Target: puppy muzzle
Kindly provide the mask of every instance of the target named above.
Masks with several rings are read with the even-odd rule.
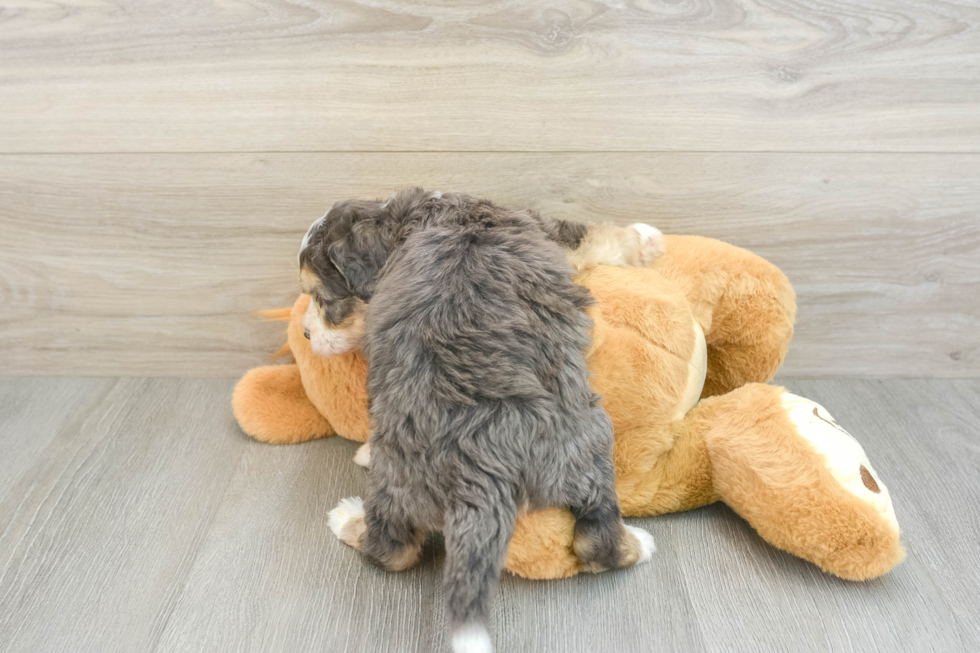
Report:
[[[310,342],[311,348],[314,354],[320,357],[327,357],[351,352],[359,348],[361,338],[364,332],[363,317],[360,313],[352,316],[341,326],[335,326],[327,325],[315,304],[311,301],[303,320],[304,335]]]

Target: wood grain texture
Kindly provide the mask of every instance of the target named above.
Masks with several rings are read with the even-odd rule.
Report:
[[[980,541],[980,482],[969,482],[969,478],[980,479],[980,380],[941,381],[921,380],[898,383],[877,380],[857,382],[796,381],[788,384],[792,390],[832,408],[832,415],[860,439],[876,468],[883,475],[895,501],[910,559],[915,558],[921,569],[916,572],[921,594],[949,611],[957,626],[944,632],[952,648],[956,648],[952,636],[955,632],[964,650],[980,650],[980,620],[971,605],[980,585],[980,569],[974,564],[963,566],[956,561]],[[896,628],[901,638],[935,629],[923,623],[914,628]],[[913,617],[906,625],[917,623]]]
[[[361,493],[364,473],[350,461],[357,446],[334,437],[327,442],[277,448],[250,441],[204,543],[160,641],[157,651],[364,651],[402,650],[432,640],[432,612],[438,607],[432,595],[437,575],[430,552],[424,564],[402,574],[386,574],[341,547],[327,526],[327,514],[341,497]]]
[[[703,234],[751,249],[783,268],[796,288],[800,303],[797,332],[783,373],[788,376],[977,376],[980,366],[980,155],[667,153],[543,154],[351,154],[42,155],[0,156],[0,356],[4,374],[234,375],[267,360],[280,344],[284,325],[263,323],[249,313],[291,304],[298,290],[294,258],[304,231],[334,200],[350,197],[386,197],[393,189],[416,183],[443,190],[462,189],[504,202],[532,205],[548,215],[586,221],[649,222],[671,233]]]
[[[153,651],[170,611],[235,467],[245,439],[230,416],[229,394],[233,385],[225,380],[116,380],[101,390],[99,399],[81,408],[78,401],[59,403],[65,381],[30,382],[48,386],[39,394],[49,400],[46,411],[66,422],[13,486],[5,487],[0,500],[0,651]],[[5,429],[2,445],[13,452],[35,450],[36,444],[23,433]],[[11,383],[0,389],[6,399],[17,394]],[[75,382],[80,393],[94,384],[84,380]],[[6,426],[9,413],[0,415]]]
[[[427,543],[421,565],[403,574],[382,573],[330,535],[325,516],[340,498],[363,492],[364,471],[351,463],[356,444],[336,438],[284,448],[245,441],[230,416],[231,380],[37,380],[0,382],[0,422],[5,450],[17,457],[24,451],[36,460],[18,482],[0,493],[0,651],[239,651],[424,652],[449,650],[440,578],[444,555],[438,536]],[[862,443],[893,496],[909,558],[886,577],[869,583],[844,582],[765,544],[744,521],[723,505],[633,522],[650,530],[659,545],[651,564],[631,570],[545,583],[505,576],[495,597],[489,625],[498,651],[646,653],[650,651],[976,651],[980,645],[980,608],[974,600],[980,581],[975,552],[980,530],[975,506],[980,498],[980,380],[885,380],[787,380],[789,390],[823,403]],[[54,420],[66,424],[38,453],[35,444],[7,427],[28,417],[16,411],[24,390],[76,402],[49,406]]]
[[[973,510],[980,483],[965,480],[980,475],[976,422],[980,417],[980,381],[786,380],[788,390],[823,404],[860,442],[891,492],[908,554],[906,561],[884,578],[866,583],[846,583],[762,542],[748,524],[723,505],[674,516],[687,537],[697,542],[678,561],[700,622],[712,626],[703,630],[708,650],[896,651],[936,650],[975,651],[980,640],[975,608],[963,606],[964,592],[980,587],[980,576],[972,563],[964,563],[980,532],[980,525]],[[949,458],[960,459],[954,470],[947,467]]]
[[[0,460],[0,497],[5,496],[32,467],[45,449],[60,432],[68,426],[78,413],[85,414],[90,411],[93,404],[102,401],[113,381],[106,379],[79,379],[4,378],[0,380],[0,445],[4,450]]]
[[[814,0],[549,1],[497,0],[486,3],[375,2],[368,0],[324,0],[300,3],[272,0],[209,4],[24,0],[10,5],[0,18],[0,152],[267,151],[583,151],[665,150],[732,151],[980,151],[980,13],[974,1],[887,0],[875,3]]]

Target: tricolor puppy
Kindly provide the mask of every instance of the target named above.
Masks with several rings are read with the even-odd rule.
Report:
[[[340,234],[352,228],[361,233],[357,238],[373,238],[371,224],[388,207],[389,202],[373,201],[348,201],[338,203],[326,214],[312,223],[302,241],[299,256],[302,290],[313,297],[303,321],[305,333],[315,354],[325,357],[357,350],[364,332],[364,319],[367,297],[355,294],[329,256],[328,247],[340,239]],[[539,220],[548,237],[564,248],[569,263],[579,272],[599,264],[626,267],[646,267],[665,252],[663,235],[657,228],[641,223],[625,227],[602,224],[585,225],[567,221],[543,219],[529,213],[533,219]],[[363,218],[369,218],[365,226],[353,227]],[[441,198],[441,193],[433,192],[433,198]]]
[[[373,425],[366,499],[346,499],[330,513],[330,526],[338,537],[387,570],[402,571],[417,563],[426,531],[442,530],[447,553],[444,579],[455,652],[492,650],[485,623],[489,597],[497,581],[520,508],[569,507],[576,517],[575,552],[587,570],[624,568],[649,559],[654,545],[649,533],[623,524],[615,490],[612,425],[590,388],[584,352],[590,346],[590,322],[583,310],[593,301],[588,291],[572,282],[572,259],[581,265],[642,263],[657,253],[650,233],[628,228],[593,227],[542,218],[532,212],[508,209],[479,198],[411,189],[397,193],[386,202],[340,202],[309,230],[300,253],[303,290],[314,296],[307,324],[315,349],[328,353],[344,350],[357,339],[368,360],[368,388]]]

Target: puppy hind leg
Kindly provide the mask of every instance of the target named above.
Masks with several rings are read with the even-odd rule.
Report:
[[[452,630],[452,646],[454,653],[491,653],[492,645],[485,625],[490,596],[497,584],[516,522],[517,508],[511,496],[504,492],[490,492],[478,498],[469,496],[453,503],[447,512],[444,530],[447,557],[444,574],[444,584]]]
[[[372,488],[365,503],[358,497],[343,500],[329,514],[329,526],[336,536],[347,544],[362,552],[369,560],[389,571],[396,572],[403,571],[415,565],[421,556],[424,532],[413,525],[410,519],[393,508],[393,502],[387,499],[383,489]]]
[[[403,571],[415,565],[421,556],[425,533],[414,526],[410,517],[399,510],[386,489],[375,484],[368,496],[369,500],[365,510],[365,522],[366,528],[363,540],[363,551],[368,558],[389,571]]]
[[[628,526],[623,522],[615,490],[615,478],[611,463],[596,465],[593,487],[588,491],[585,500],[576,505],[569,506],[576,520],[573,547],[584,571],[597,572],[628,567],[648,561],[656,549],[652,536],[644,530]]]

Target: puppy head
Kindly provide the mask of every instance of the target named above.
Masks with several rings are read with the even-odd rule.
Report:
[[[441,199],[441,193],[426,193],[422,189],[414,188],[394,193],[387,202],[350,200],[335,204],[326,214],[311,225],[303,239],[299,253],[300,279],[303,292],[311,295],[312,300],[304,318],[304,327],[315,353],[323,357],[357,349],[364,331],[364,313],[380,273],[395,242],[404,238],[410,229],[410,216],[423,202]]]
[[[374,282],[387,256],[387,247],[380,232],[384,211],[380,202],[345,201],[336,204],[326,214],[311,225],[303,239],[298,256],[302,291],[312,298],[303,320],[304,332],[310,340],[313,351],[320,356],[329,356],[357,350],[364,329],[363,320],[366,303],[373,291]]]

